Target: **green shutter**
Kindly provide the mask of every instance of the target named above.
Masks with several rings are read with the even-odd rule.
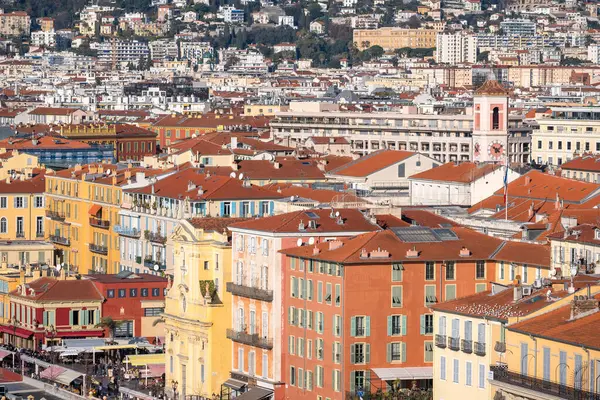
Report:
[[[388,316],[387,319],[387,332],[388,336],[391,336],[392,334],[392,321],[393,317],[392,316]]]
[[[356,321],[355,317],[351,317],[351,330],[350,335],[353,337],[357,336],[356,335]]]
[[[292,322],[292,308],[290,305],[288,308],[288,324],[290,325],[292,324],[291,320]]]
[[[391,355],[391,344],[389,343],[387,344],[386,345],[386,359],[389,364],[391,361],[392,356]]]
[[[44,326],[48,326],[48,313],[47,311],[43,311],[43,324]]]
[[[351,364],[355,364],[355,345],[353,344],[351,344],[350,349],[351,355],[350,353],[350,358]]]
[[[425,328],[425,315],[421,315],[420,318],[420,334],[423,335],[424,335],[426,331]]]
[[[69,313],[69,325],[72,326],[73,324],[73,310],[70,310]]]
[[[50,320],[50,324],[56,327],[56,311],[51,311],[49,312]]]
[[[406,343],[404,342],[403,341],[401,345],[401,349],[402,355],[401,353],[402,361],[402,362],[406,362]]]
[[[365,359],[366,363],[369,363],[370,361],[370,344],[366,344],[365,347]]]
[[[370,336],[370,318],[368,315],[365,319],[366,331],[366,335],[367,337]]]
[[[406,315],[403,315],[401,318],[401,333],[404,337],[407,333],[407,319]]]
[[[336,345],[334,341],[332,344],[332,361],[335,363],[336,360],[335,359]]]
[[[456,285],[446,285],[446,301],[452,300],[456,298]]]
[[[351,371],[350,374],[350,391],[353,392],[355,391],[355,371]]]
[[[98,324],[100,322],[99,313],[99,309],[96,309],[94,313],[94,324]]]
[[[80,325],[87,326],[87,311],[85,310],[81,310],[79,311],[80,315]]]

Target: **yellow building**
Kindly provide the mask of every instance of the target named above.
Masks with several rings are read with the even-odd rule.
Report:
[[[44,201],[45,178],[44,172],[38,171],[28,179],[26,175],[19,174],[18,179],[14,179],[7,177],[0,182],[0,240],[32,240],[44,238]]]
[[[207,218],[184,219],[176,228],[170,238],[174,249],[174,262],[173,283],[167,295],[165,313],[166,377],[166,390],[168,395],[173,396],[173,382],[176,382],[177,398],[184,398],[188,396],[204,396],[210,398],[213,393],[220,393],[220,385],[228,379],[231,363],[230,344],[226,336],[227,329],[231,327],[231,294],[225,290],[225,281],[231,274],[231,238],[226,226],[241,220],[229,218]]]
[[[99,164],[82,166],[78,165],[72,168],[46,175],[46,202],[47,230],[49,240],[57,246],[57,263],[65,263],[73,270],[82,274],[93,273],[119,273],[119,238],[112,226],[118,224],[118,213],[120,209],[122,194],[121,185],[126,184],[132,173],[131,169],[118,171],[115,165]]]
[[[355,29],[353,32],[353,41],[355,45],[360,51],[376,45],[382,47],[385,51],[408,47],[413,48],[432,48],[436,47],[436,39],[438,30],[430,29],[414,29],[391,27],[386,27],[377,29]]]
[[[245,104],[244,107],[244,116],[274,116],[278,112],[284,111],[288,111],[289,107],[284,105],[270,104]]]
[[[37,156],[21,152],[18,150],[13,150],[11,151],[4,148],[0,148],[0,157],[1,161],[0,170],[0,180],[5,180],[8,176],[15,177],[13,176],[19,177],[23,175],[25,179],[29,179],[33,176],[34,170],[43,167],[39,164],[39,160]]]

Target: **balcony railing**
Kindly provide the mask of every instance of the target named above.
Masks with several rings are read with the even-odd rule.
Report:
[[[447,344],[446,336],[444,335],[435,334],[435,345],[438,347],[442,348],[446,348]]]
[[[494,351],[501,353],[505,353],[506,351],[506,343],[504,342],[497,341],[494,347]]]
[[[145,239],[150,241],[153,242],[161,244],[165,244],[167,240],[166,236],[164,236],[160,233],[159,232],[155,232],[145,231],[144,234]]]
[[[89,220],[89,222],[91,226],[100,228],[107,229],[110,227],[110,222],[107,220],[100,219],[95,217],[90,217]]]
[[[234,295],[261,301],[272,302],[273,300],[273,290],[268,290],[236,284],[232,282],[226,282],[226,290]]]
[[[46,210],[46,216],[51,219],[57,221],[61,221],[61,222],[65,220],[65,215],[64,213],[60,213],[56,211],[48,210]]]
[[[90,251],[91,251],[98,254],[107,255],[108,253],[108,248],[105,246],[95,244],[91,243],[89,246]]]
[[[25,233],[21,231],[22,232],[16,232],[16,238],[25,238]]]
[[[141,235],[141,231],[135,228],[124,227],[119,225],[114,225],[113,228],[115,232],[116,233],[122,236],[125,236],[133,238],[139,238]]]
[[[256,334],[249,334],[245,332],[237,331],[233,329],[227,329],[226,334],[227,337],[235,342],[248,345],[265,349],[270,350],[273,348],[273,343],[272,339],[263,338]]]
[[[459,345],[460,343],[460,339],[458,338],[452,337],[448,337],[448,348],[451,350],[458,351],[460,347]]]
[[[159,261],[155,260],[152,256],[147,256],[144,258],[144,262],[143,264],[144,266],[153,270],[155,269],[155,265],[158,265],[160,270],[164,270],[166,269],[166,265],[161,261]]]
[[[476,355],[483,356],[486,354],[486,343],[474,342],[474,352]]]
[[[472,343],[474,343],[470,340],[464,340],[464,338],[461,342],[461,350],[465,353],[472,353],[473,349]]]
[[[365,333],[365,328],[363,327],[356,327],[356,336],[365,336],[366,332]]]
[[[600,393],[594,393],[590,392],[570,386],[564,385],[554,382],[541,379],[526,375],[523,375],[517,372],[510,371],[504,366],[490,365],[490,371],[493,372],[493,380],[513,385],[521,388],[525,388],[539,393],[564,399],[591,400],[600,400]]]
[[[50,241],[54,243],[63,245],[68,246],[70,245],[70,239],[55,235],[50,235],[49,238]]]
[[[44,238],[45,236],[45,232],[41,231],[37,231],[39,232],[36,232],[36,238]]]

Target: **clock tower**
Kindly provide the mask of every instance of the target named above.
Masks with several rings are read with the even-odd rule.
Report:
[[[474,99],[472,145],[472,160],[476,162],[498,162],[505,163],[508,149],[508,103],[509,91],[501,84],[495,80],[488,80],[479,88],[474,92]]]

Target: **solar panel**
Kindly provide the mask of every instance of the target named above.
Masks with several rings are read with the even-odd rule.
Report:
[[[408,243],[416,243],[435,242],[439,242],[440,240],[433,232],[430,228],[422,227],[411,227],[407,228],[396,228],[392,230],[401,241]]]
[[[309,217],[311,219],[319,219],[319,216],[313,212],[306,212],[305,215]]]
[[[457,240],[459,239],[458,237],[452,230],[443,228],[445,229],[435,229],[433,230],[436,235],[443,241]]]

